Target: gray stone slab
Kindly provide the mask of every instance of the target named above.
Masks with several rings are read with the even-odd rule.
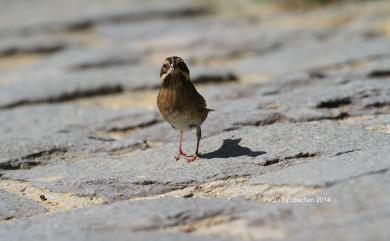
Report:
[[[62,131],[62,132],[32,137],[11,138],[7,140],[0,140],[1,145],[0,150],[1,155],[0,162],[0,170],[27,169],[37,165],[46,164],[52,162],[59,162],[76,160],[88,156],[94,156],[100,153],[113,153],[119,151],[131,152],[138,149],[145,149],[149,147],[145,142],[135,139],[129,138],[118,140],[91,133],[80,131]]]
[[[3,38],[0,42],[0,56],[10,56],[24,53],[39,54],[50,54],[58,52],[64,50],[68,47],[72,46],[71,42],[66,40],[50,36],[32,36],[27,38],[13,37]]]
[[[143,149],[148,146],[141,140],[132,138],[125,138],[118,140],[107,136],[105,132],[120,130],[126,130],[153,123],[158,121],[157,113],[136,109],[131,109],[124,111],[92,107],[83,107],[75,105],[60,104],[58,105],[41,105],[30,107],[24,107],[1,111],[0,119],[2,124],[0,131],[2,135],[0,138],[0,169],[10,169],[25,168],[52,161],[69,160],[83,154],[93,155],[98,152],[113,152],[121,150],[126,150],[131,151],[139,148]]]
[[[92,68],[82,71],[72,72],[64,72],[55,68],[46,72],[31,73],[27,72],[12,77],[14,80],[2,86],[0,90],[0,107],[5,108],[28,104],[52,102],[58,102],[86,97],[118,93],[128,90],[136,90],[152,88],[158,88],[160,84],[158,73],[161,66],[150,65],[122,66],[119,65],[108,68],[101,68],[97,70]],[[236,80],[235,74],[225,68],[217,68],[201,69],[196,67],[191,70],[192,81],[196,82],[218,82],[222,83]],[[72,68],[73,65],[69,65],[65,68]],[[108,58],[102,61],[111,61]],[[83,64],[89,64],[88,61]]]
[[[183,233],[162,233],[157,231],[161,228],[177,225],[185,220],[189,222],[226,213],[232,213],[237,206],[223,200],[187,200],[171,198],[163,198],[165,199],[134,202],[130,201],[120,202],[109,205],[105,205],[63,213],[54,214],[43,217],[35,217],[28,219],[11,221],[0,226],[0,235],[7,240],[23,240],[27,238],[31,240],[108,240],[106,238],[118,240],[128,240],[130,236],[133,240],[148,240],[157,238],[163,240],[220,240],[209,237],[198,237]]]
[[[342,240],[340,239],[353,240],[386,240],[389,234],[389,230],[385,228],[390,222],[390,218],[389,205],[390,201],[388,197],[390,192],[388,185],[381,185],[388,181],[390,176],[388,171],[383,172],[371,173],[354,178],[347,179],[339,182],[322,192],[306,197],[306,199],[298,198],[299,202],[276,203],[266,204],[267,209],[266,213],[255,210],[250,211],[244,215],[251,220],[252,226],[260,228],[264,226],[270,226],[277,230],[282,230],[284,237],[280,240],[298,240],[329,239]],[[319,201],[325,198],[330,201]]]
[[[389,158],[390,68],[390,49],[387,26],[389,9],[387,4],[376,1],[314,8],[309,11],[263,11],[263,3],[237,4],[237,8],[217,3],[169,2],[160,0],[146,1],[53,1],[41,0],[25,2],[0,0],[0,67],[6,67],[0,71],[0,178],[27,183],[33,187],[53,192],[90,197],[102,197],[107,203],[89,208],[39,215],[47,210],[31,201],[0,190],[0,240],[250,240],[387,240],[389,236]],[[201,159],[189,164],[184,160],[174,161],[172,157],[176,154],[178,133],[162,120],[157,112],[140,109],[115,110],[90,106],[76,99],[126,93],[131,99],[131,91],[158,88],[161,60],[170,55],[178,55],[184,58],[191,70],[191,76],[210,107],[214,109],[202,127]],[[311,193],[307,198],[329,197],[330,202],[278,203],[263,203],[261,198],[273,191],[284,197],[296,188]],[[186,131],[184,149],[191,155],[195,148],[195,134]],[[180,192],[194,189],[194,194],[171,199],[161,195],[174,190]],[[233,190],[240,187],[250,195],[228,195]],[[222,199],[200,198],[213,195]]]
[[[277,185],[281,185],[285,184],[292,185],[298,185],[321,186],[332,185],[337,182],[359,177],[371,173],[376,173],[385,171],[390,168],[390,149],[378,143],[378,147],[373,150],[366,150],[352,149],[346,153],[341,152],[337,153],[335,157],[322,157],[311,162],[289,167],[273,172],[261,175],[253,179],[253,183],[269,183]]]
[[[60,131],[70,131],[74,130],[87,131],[93,131],[119,129],[129,129],[137,127],[159,120],[158,114],[154,112],[136,108],[123,110],[113,109],[91,106],[82,106],[74,104],[44,104],[42,105],[28,106],[1,111],[0,120],[1,124],[0,129],[2,135],[0,139],[7,140],[11,138],[22,138],[26,137],[33,138],[38,136],[51,134]]]
[[[35,215],[47,212],[45,208],[33,201],[29,199],[16,196],[16,195],[12,194],[0,189],[0,222],[17,218],[21,218]]]
[[[265,205],[267,211],[260,211],[255,208],[244,214],[239,214],[240,217],[244,217],[250,220],[250,226],[253,228],[273,227],[273,230],[281,230],[283,235],[282,240],[302,240],[325,239],[331,238],[335,239],[368,240],[376,239],[381,240],[385,240],[389,233],[385,227],[389,222],[389,203],[390,201],[388,197],[390,190],[388,186],[381,184],[387,182],[390,176],[388,171],[383,172],[371,173],[354,178],[348,179],[338,182],[325,191],[307,197],[306,202],[273,203]],[[315,201],[322,197],[329,198],[330,201],[321,202]],[[310,202],[310,198],[313,198],[314,202]]]
[[[233,130],[245,126],[264,126],[281,122],[305,122],[328,119],[333,120],[345,119],[351,116],[355,116],[387,113],[390,101],[389,95],[390,83],[379,79],[360,78],[346,83],[337,78],[328,78],[321,80],[315,80],[307,79],[304,83],[296,84],[290,80],[281,80],[275,83],[268,83],[261,85],[250,85],[234,91],[231,87],[222,87],[208,88],[204,93],[208,101],[208,105],[217,112],[211,112],[202,127],[204,137],[220,134],[227,130]],[[177,132],[164,122],[138,131],[133,136],[155,142],[177,142]],[[186,135],[189,140],[195,140],[195,134],[189,131]],[[217,94],[221,92],[227,94]]]
[[[378,132],[386,133],[390,134],[390,115],[388,114],[382,114],[380,115],[370,115],[364,116],[360,118],[358,117],[354,119],[349,120],[347,119],[341,122],[350,125],[355,127],[362,128]]]
[[[96,2],[91,6],[89,1],[79,1],[73,4],[54,2],[41,1],[35,3],[31,3],[26,6],[21,7],[19,3],[4,2],[5,5],[2,12],[2,16],[4,16],[4,20],[0,26],[1,34],[19,34],[40,33],[50,31],[81,29],[87,28],[97,24],[125,22],[128,21],[141,21],[146,19],[161,18],[175,16],[190,16],[198,14],[204,14],[208,12],[201,6],[186,2],[179,2],[168,4],[161,1],[154,1],[149,3],[136,1],[119,1],[115,4],[110,4],[103,1]],[[60,15],[54,11],[50,11],[59,8],[64,9]],[[29,23],[23,20],[27,15],[30,19]],[[24,7],[31,9],[28,11],[24,10]]]
[[[236,63],[230,64],[231,68],[239,75],[245,76],[256,82],[256,75],[264,76],[276,77],[296,71],[303,70],[308,71],[327,66],[332,66],[338,63],[344,63],[353,60],[364,58],[368,58],[386,53],[389,48],[389,44],[386,38],[369,41],[353,41],[345,43],[334,44],[330,44],[326,42],[312,41],[303,41],[288,45],[288,47],[277,49],[261,56],[243,58]]]
[[[244,128],[202,140],[200,150],[203,158],[190,164],[184,160],[174,161],[173,157],[177,149],[177,144],[169,144],[162,147],[154,148],[128,156],[114,155],[102,155],[92,158],[86,158],[77,162],[48,165],[38,169],[4,173],[5,178],[30,180],[36,185],[55,191],[64,192],[70,192],[85,195],[100,195],[110,199],[121,199],[126,197],[147,195],[164,192],[189,185],[236,176],[258,175],[273,170],[273,164],[312,162],[317,159],[334,157],[350,151],[358,150],[362,153],[369,153],[368,150],[389,142],[387,134],[372,132],[334,123],[330,121],[296,124],[276,124],[260,128],[250,127]],[[38,182],[33,180],[50,175],[60,176],[62,179],[52,182]],[[339,176],[344,177],[358,175],[366,171],[350,170],[339,171]],[[376,166],[370,161],[367,167],[371,170],[384,169],[383,165],[387,165],[387,161],[383,160],[381,165]],[[190,153],[194,150],[195,142],[187,142],[184,149]],[[337,168],[332,161],[325,162],[317,167],[324,165],[330,168]],[[306,166],[298,166],[294,168],[303,168]]]
[[[331,202],[280,203],[259,204],[237,200],[209,199],[187,199],[162,197],[157,199],[134,201],[125,201],[62,213],[33,217],[27,219],[13,220],[0,225],[0,234],[8,240],[24,240],[27,236],[31,240],[65,240],[69,239],[82,240],[105,240],[110,235],[116,239],[121,240],[130,236],[138,240],[150,239],[158,235],[163,239],[169,239],[180,240],[184,238],[191,240],[219,240],[218,236],[224,236],[223,240],[238,240],[245,232],[258,237],[277,237],[281,240],[306,240],[330,238],[343,238],[357,240],[386,240],[389,231],[385,228],[389,221],[389,187],[380,184],[388,182],[389,176],[388,172],[372,174],[338,183],[327,190],[317,194],[312,197],[331,197]],[[209,225],[199,230],[195,229],[191,235],[177,229],[168,230],[179,225],[189,225],[218,216],[232,217],[216,223],[210,221]],[[233,229],[237,227],[236,220],[244,220],[245,224],[241,225],[242,232],[235,233]],[[207,230],[219,226],[219,232],[214,232],[215,238],[211,238]],[[367,197],[375,197],[367,202]]]

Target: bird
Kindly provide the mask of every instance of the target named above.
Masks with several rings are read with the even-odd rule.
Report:
[[[206,119],[209,112],[214,110],[207,107],[204,97],[199,93],[191,82],[189,69],[183,59],[177,56],[166,57],[160,71],[160,89],[157,98],[157,103],[161,116],[175,129],[179,131],[179,147],[178,154],[174,157],[177,161],[182,157],[186,158],[188,163],[200,158],[199,147],[201,136],[201,126]],[[183,132],[189,130],[196,128],[197,143],[195,152],[192,156],[188,156],[183,150]]]

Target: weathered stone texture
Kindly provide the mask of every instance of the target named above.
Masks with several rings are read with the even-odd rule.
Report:
[[[250,1],[237,2],[234,7],[225,1],[122,1],[55,1],[40,0],[36,1],[1,1],[0,17],[0,240],[216,240],[388,240],[390,219],[389,181],[390,157],[390,6],[387,1],[359,1],[311,8],[307,11],[283,9],[280,5]],[[184,160],[174,161],[173,157],[177,151],[178,133],[160,117],[156,104],[161,60],[170,55],[178,55],[184,58],[190,68],[192,80],[215,112],[211,112],[202,127],[201,159],[189,164]],[[196,142],[194,130],[185,133],[185,150],[189,155],[194,151]]]

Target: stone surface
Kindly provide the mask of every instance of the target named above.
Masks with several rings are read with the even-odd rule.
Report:
[[[331,158],[320,158],[312,162],[286,168],[272,173],[268,173],[255,178],[255,183],[271,183],[277,185],[285,184],[292,185],[307,185],[315,186],[332,185],[340,181],[357,178],[366,175],[388,171],[390,162],[389,163],[390,157],[388,148],[383,148],[384,150],[378,148],[373,151],[366,151],[360,152],[360,149],[336,153],[336,156]]]
[[[390,6],[387,1],[359,1],[328,4],[301,8],[283,3],[256,1],[122,1],[51,1],[43,0],[23,2],[0,0],[0,216],[0,240],[231,240],[388,240],[390,217],[389,207],[390,129]],[[182,56],[190,67],[192,81],[213,110],[202,126],[201,159],[190,163],[172,160],[178,148],[178,133],[160,117],[156,104],[161,60],[170,55]],[[195,148],[196,136],[194,131],[186,131],[183,149],[191,155]]]
[[[0,197],[1,201],[0,206],[0,222],[7,220],[10,220],[15,218],[19,218],[31,216],[43,213],[47,211],[46,209],[33,201],[26,198],[19,197],[16,195],[7,192],[0,189]]]
[[[224,179],[234,176],[243,176],[254,175],[272,170],[274,165],[281,167],[287,163],[298,163],[303,161],[309,163],[282,169],[278,172],[287,172],[292,168],[292,173],[299,176],[298,170],[305,170],[302,166],[307,166],[308,171],[314,171],[311,166],[319,167],[319,171],[326,166],[330,172],[338,167],[332,165],[334,156],[344,157],[344,153],[354,152],[366,154],[360,159],[355,159],[353,163],[346,161],[344,172],[359,174],[383,169],[388,167],[390,160],[384,159],[379,162],[373,157],[372,162],[365,163],[366,167],[360,170],[361,163],[371,154],[366,150],[389,143],[388,136],[381,133],[370,134],[368,130],[361,130],[330,122],[320,122],[308,124],[276,124],[261,128],[249,127],[202,140],[202,159],[192,164],[190,169],[187,163],[173,161],[175,146],[171,144],[137,153],[130,156],[118,156],[108,155],[84,159],[75,163],[61,163],[27,171],[17,171],[10,173],[5,173],[4,177],[13,179],[30,180],[39,187],[43,187],[53,191],[72,192],[84,195],[96,195],[111,199],[119,199],[165,192],[187,186],[215,180]],[[62,177],[53,182],[34,182],[34,179],[40,179],[51,175]],[[277,172],[271,172],[260,176],[265,178],[269,175],[282,182]],[[298,179],[292,175],[287,175],[283,178],[289,178],[286,184]],[[334,175],[349,178],[347,173],[334,173]],[[384,153],[377,158],[386,158],[388,153]],[[358,163],[357,170],[350,169]],[[329,174],[324,177],[332,178]],[[191,142],[193,148],[195,143]]]

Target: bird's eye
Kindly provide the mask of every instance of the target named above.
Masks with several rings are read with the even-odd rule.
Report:
[[[160,71],[160,76],[168,71],[168,68],[166,64],[163,64]]]
[[[184,62],[180,62],[179,64],[178,62],[178,66],[182,71],[186,72],[189,72],[188,68]]]

